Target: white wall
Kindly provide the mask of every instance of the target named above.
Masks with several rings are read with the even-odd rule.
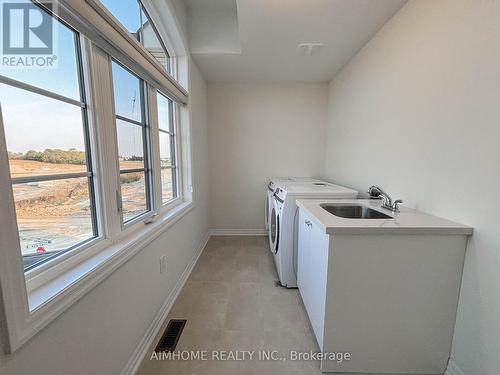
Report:
[[[208,83],[208,114],[210,169],[210,224],[212,228],[220,230],[264,230],[264,199],[268,177],[275,176],[321,176],[324,154],[324,140],[327,111],[327,84],[258,84]]]
[[[500,178],[500,0],[414,0],[409,2],[341,72],[330,85],[325,175],[330,179],[363,190],[373,183],[380,184],[396,198],[403,198],[408,206],[474,226],[475,233],[468,247],[451,362],[468,375],[496,375],[500,373],[500,219],[495,206]]]
[[[34,374],[41,375],[58,375],[119,374],[126,364],[151,322],[203,240],[208,230],[208,204],[206,122],[206,85],[196,67],[192,65],[191,70],[192,132],[194,160],[194,181],[197,200],[195,209],[188,214],[99,285],[19,350],[9,357],[0,355],[0,373],[16,375]],[[167,272],[160,276],[158,259],[162,254],[167,254]],[[1,330],[2,338],[5,339],[5,331]]]

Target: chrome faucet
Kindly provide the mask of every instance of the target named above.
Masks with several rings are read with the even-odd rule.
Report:
[[[369,194],[370,198],[381,198],[382,200],[382,207],[390,210],[393,212],[399,212],[399,204],[404,202],[403,201],[399,199],[393,202],[391,197],[385,192],[384,192],[382,188],[376,185],[372,185],[368,190],[367,193]]]

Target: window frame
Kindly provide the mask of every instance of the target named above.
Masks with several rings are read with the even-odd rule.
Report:
[[[93,7],[104,11],[107,17],[111,18],[120,29],[127,34],[144,49],[151,58],[160,66],[161,66],[166,73],[176,80],[178,80],[177,60],[172,53],[171,43],[167,42],[168,40],[158,28],[159,23],[154,11],[153,10],[154,8],[149,0],[135,0],[139,10],[139,19],[141,20],[140,33],[138,38],[134,37],[133,35],[111,11],[106,6],[106,5],[99,0],[87,0],[91,2]],[[165,67],[157,60],[151,52],[144,47],[143,42],[143,34],[142,11],[151,22],[153,31],[158,39],[163,50],[167,56],[167,63]]]
[[[11,354],[99,283],[192,210],[195,206],[192,184],[192,164],[189,107],[176,105],[177,136],[178,183],[179,197],[167,206],[161,207],[155,204],[150,216],[125,228],[121,224],[116,197],[118,175],[116,145],[114,134],[116,128],[114,108],[111,66],[110,60],[114,50],[118,52],[113,57],[120,62],[129,61],[126,66],[145,73],[139,75],[147,85],[147,95],[150,100],[149,108],[154,114],[155,104],[151,92],[161,87],[165,93],[174,88],[173,96],[180,104],[186,104],[187,92],[178,84],[163,78],[157,78],[143,69],[151,63],[148,59],[129,64],[139,52],[136,44],[128,40],[133,49],[123,48],[123,43],[116,38],[111,42],[103,39],[75,15],[74,10],[83,7],[89,8],[94,0],[81,1],[63,0],[59,3],[59,19],[76,31],[82,44],[81,53],[83,71],[86,76],[85,89],[88,107],[87,113],[92,130],[89,135],[93,156],[93,167],[96,174],[95,184],[100,233],[100,241],[92,244],[78,252],[71,251],[46,262],[52,266],[44,268],[38,267],[27,273],[23,271],[15,209],[6,150],[0,149],[0,191],[8,192],[0,202],[0,211],[10,214],[0,216],[0,243],[11,251],[0,251],[0,286],[4,303],[8,334],[7,351]],[[110,24],[99,24],[100,33],[116,26]],[[82,16],[86,21],[97,15],[89,13],[82,12]],[[0,131],[0,146],[6,141],[1,126]],[[156,147],[155,135],[152,131],[151,148]],[[150,125],[153,130],[154,122],[152,118]]]
[[[167,58],[166,63],[165,69],[168,74],[177,79],[177,77],[174,73],[173,65],[172,60],[173,59],[171,54],[165,43],[163,38],[158,30],[156,22],[152,18],[143,1],[137,0],[139,4],[140,10],[144,13],[151,23],[153,31],[157,38]],[[141,24],[141,38],[140,42],[142,46],[144,36],[142,32],[143,28]],[[153,58],[154,56],[148,51]],[[141,18],[142,20],[142,13]]]
[[[75,41],[75,54],[78,77],[80,100],[76,100],[36,86],[0,75],[0,83],[28,92],[80,108],[86,157],[86,172],[68,173],[53,175],[44,175],[22,178],[20,183],[40,180],[45,181],[54,181],[59,179],[86,178],[89,191],[93,236],[70,247],[61,250],[46,260],[36,263],[29,267],[23,269],[28,291],[33,290],[43,279],[47,281],[48,277],[39,277],[50,269],[52,273],[59,269],[59,265],[71,258],[79,259],[88,250],[97,249],[105,238],[103,230],[103,213],[100,208],[102,200],[96,177],[97,168],[96,159],[95,125],[91,111],[91,95],[89,89],[88,69],[89,65],[85,62],[86,56],[87,43],[82,35],[70,25],[56,15],[52,13],[53,17],[64,26],[74,33]],[[13,196],[13,187],[18,183],[9,174],[10,192]],[[17,226],[17,215],[15,209],[10,218],[15,221]],[[21,253],[19,232],[17,228],[18,245],[16,249]],[[3,128],[3,122],[0,126]],[[46,177],[55,177],[51,179]]]
[[[148,92],[148,84],[140,75],[126,65],[122,63],[114,57],[110,56],[110,66],[115,63],[132,75],[138,79],[141,99],[141,122],[117,114],[116,107],[116,103],[113,85],[111,93],[112,109],[115,119],[116,157],[118,176],[117,202],[120,201],[118,209],[121,219],[121,226],[123,230],[152,216],[156,204],[153,192],[156,183],[153,177],[153,166],[151,162],[153,158],[153,154],[151,132],[151,117],[150,102]],[[118,156],[119,152],[118,145],[118,124],[116,120],[124,121],[130,125],[137,126],[141,126],[143,137],[143,155],[144,167],[132,169],[121,169]],[[145,190],[146,210],[139,214],[128,220],[124,220],[123,211],[123,198],[121,190],[121,183],[120,179],[122,174],[127,173],[140,172],[143,171],[145,178]],[[113,74],[111,70],[111,77],[113,82]]]
[[[160,174],[159,178],[160,192],[158,203],[160,210],[165,208],[169,209],[172,207],[172,203],[176,202],[178,198],[182,200],[182,180],[180,175],[181,171],[180,162],[181,153],[179,151],[180,147],[181,147],[179,139],[180,138],[178,125],[179,120],[177,114],[178,113],[177,104],[167,95],[161,90],[157,89],[154,96],[161,95],[167,99],[169,104],[169,131],[166,131],[157,126],[158,139],[161,132],[168,134],[170,142],[172,181],[172,192],[173,196],[170,200],[163,202],[163,191],[161,187],[162,183],[161,176],[161,160],[160,163]],[[158,114],[158,104],[155,112]],[[161,156],[158,152],[158,155],[161,159]]]
[[[93,75],[91,69],[91,42],[84,36],[77,32],[79,36],[81,68],[81,74],[87,78],[83,80],[85,87],[81,89],[85,92],[87,124],[88,130],[88,147],[92,154],[91,162],[94,173],[94,201],[97,224],[99,229],[99,235],[77,246],[71,248],[50,259],[39,266],[25,271],[26,284],[28,293],[36,289],[55,276],[65,272],[89,256],[98,252],[112,243],[109,240],[109,232],[107,228],[106,211],[104,208],[104,196],[102,187],[106,182],[101,178],[95,178],[96,175],[100,177],[102,168],[98,165],[100,160],[99,151],[100,144],[95,111],[96,107],[92,84]]]

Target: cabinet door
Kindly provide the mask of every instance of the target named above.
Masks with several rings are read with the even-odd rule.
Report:
[[[308,315],[313,330],[321,350],[323,349],[323,340],[325,309],[328,256],[328,243],[326,234],[301,210],[299,214],[299,231],[298,254],[298,287]]]

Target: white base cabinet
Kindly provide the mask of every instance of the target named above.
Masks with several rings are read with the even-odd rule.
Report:
[[[321,360],[321,371],[326,372],[374,374],[443,374],[449,358],[458,301],[467,237],[463,235],[415,234],[375,234],[328,235],[302,208],[299,213],[298,231],[298,287],[320,349],[324,353],[349,353],[350,360],[339,361],[330,359]]]

